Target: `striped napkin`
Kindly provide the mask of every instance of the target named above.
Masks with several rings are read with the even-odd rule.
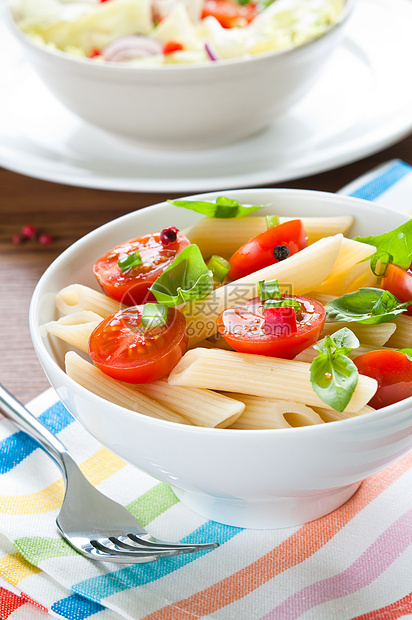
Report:
[[[50,389],[31,402],[29,407],[53,433],[57,434],[73,455],[90,481],[103,492],[126,506],[154,536],[170,540],[221,542],[217,550],[164,559],[151,564],[125,565],[92,562],[76,554],[59,535],[54,522],[64,493],[59,471],[49,458],[33,441],[4,418],[0,419],[0,617],[4,620],[41,620],[49,615],[72,620],[115,620],[125,618],[135,620],[187,620],[202,618],[221,620],[382,620],[412,617],[412,453],[364,481],[357,492],[345,505],[323,518],[300,527],[269,531],[235,528],[208,521],[181,505],[168,486],[133,468],[104,448],[75,421]],[[341,191],[387,204],[408,212],[412,209],[412,168],[399,161],[392,161],[362,178]]]

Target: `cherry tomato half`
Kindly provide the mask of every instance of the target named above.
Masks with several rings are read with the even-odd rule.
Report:
[[[89,338],[89,355],[98,368],[108,375],[118,380],[130,383],[144,383],[158,380],[168,374],[181,358],[187,347],[186,319],[180,311],[174,308],[168,308],[166,325],[150,329],[143,326],[141,320],[144,306],[134,306],[122,311],[118,312],[108,317],[97,326]]]
[[[120,244],[108,252],[95,263],[93,271],[103,291],[109,296],[127,305],[134,305],[156,300],[148,289],[167,267],[171,264],[178,253],[190,244],[189,240],[177,230],[176,241],[162,243],[160,232],[145,235]],[[142,264],[122,272],[118,265],[118,260],[129,255],[137,250],[142,260]]]
[[[381,281],[381,288],[388,290],[400,301],[403,302],[412,301],[412,265],[406,270],[396,265],[389,263],[384,276]],[[412,305],[408,307],[408,308],[405,314],[412,316]]]
[[[215,17],[224,28],[243,27],[249,23],[259,14],[255,3],[251,3],[247,5],[243,6],[232,0],[205,0],[202,11],[202,19],[210,16]]]
[[[287,296],[287,298],[298,301],[301,306],[301,310],[296,317],[297,332],[291,332],[287,329],[274,330],[274,333],[266,334],[263,305],[259,298],[255,298],[238,307],[227,309],[220,314],[217,320],[217,324],[219,332],[232,348],[240,352],[264,355],[288,359],[292,359],[304,349],[317,341],[322,331],[325,319],[325,310],[322,304],[314,300],[300,296]]]
[[[241,278],[270,265],[276,263],[301,250],[307,246],[307,237],[301,220],[291,220],[268,229],[261,233],[249,241],[233,254],[229,261],[231,268],[228,275],[233,280]]]
[[[397,351],[385,351],[379,350],[366,353],[354,359],[354,362],[358,369],[359,373],[376,379],[378,383],[378,390],[368,404],[373,408],[378,409],[395,403],[412,396],[412,360],[404,353]]]

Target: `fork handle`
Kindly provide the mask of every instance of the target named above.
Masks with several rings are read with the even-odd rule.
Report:
[[[54,459],[56,463],[63,472],[65,471],[64,458],[67,453],[65,446],[60,442],[58,438],[54,435],[27,409],[11,394],[0,384],[0,410],[8,419],[12,420],[15,424],[39,443],[40,447],[44,450]]]

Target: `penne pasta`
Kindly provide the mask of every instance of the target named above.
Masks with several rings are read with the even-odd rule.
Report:
[[[206,427],[226,428],[235,422],[245,409],[244,403],[219,393],[204,389],[173,386],[166,381],[157,381],[150,383],[136,385],[134,389],[159,403],[169,407],[174,411],[182,415],[194,425]]]
[[[412,317],[408,315],[403,314],[395,319],[394,322],[396,326],[396,330],[390,337],[386,344],[390,347],[397,349],[406,348],[412,348]]]
[[[72,284],[60,290],[56,297],[56,306],[61,314],[66,315],[84,310],[94,312],[104,318],[120,310],[123,306],[117,301],[112,299],[104,294],[89,287],[79,284]]]
[[[182,424],[191,424],[184,417],[166,407],[118,381],[106,375],[97,368],[91,363],[86,361],[72,350],[65,355],[66,371],[68,376],[85,388],[97,395],[113,403],[147,416]]]
[[[354,290],[358,290],[359,286],[354,287],[352,283],[363,279],[368,287],[376,284],[377,278],[372,272],[370,268],[370,263],[367,259],[375,252],[376,247],[350,239],[344,238],[342,242],[338,257],[334,266],[327,278],[319,286],[315,288],[315,292],[331,295],[338,297]]]
[[[374,411],[374,409],[368,405],[367,405],[359,411],[354,413],[339,412],[325,408],[321,407],[313,407],[314,411],[318,413],[322,420],[326,423],[350,418],[355,417],[369,413]]]
[[[324,423],[321,417],[312,409],[301,403],[283,400],[273,399],[238,393],[227,393],[230,397],[238,400],[244,403],[245,407],[244,411],[231,427],[234,429],[246,429],[250,430],[267,429],[287,428],[311,425]]]
[[[325,406],[324,402],[315,394],[310,381],[310,365],[306,363],[267,357],[258,355],[240,353],[216,349],[204,349],[198,348],[187,352],[169,375],[168,381],[172,385],[177,385],[243,393],[258,396],[288,400],[292,395],[294,401],[311,406]],[[357,386],[345,411],[350,412],[356,412],[363,408],[376,392],[377,384],[376,380],[360,375]]]
[[[222,219],[205,217],[189,229],[183,232],[191,242],[197,244],[205,258],[215,253],[227,259],[245,243],[267,229],[266,217],[252,217]],[[334,217],[279,217],[280,223],[294,219],[301,219],[308,238],[308,244],[312,244],[323,237],[339,234],[346,234],[352,225],[354,220],[353,216],[338,216]]]
[[[304,294],[313,289],[327,277],[336,261],[342,241],[342,234],[322,239],[285,260],[255,272],[246,277],[227,284],[215,290],[205,298],[186,304],[182,310],[186,317],[189,340],[189,349],[217,332],[216,319],[224,309],[233,306],[258,295],[257,285],[260,280],[278,279],[280,287],[285,292],[296,294]],[[311,264],[311,270],[307,270],[307,264]]]
[[[355,322],[332,322],[328,323],[325,323],[321,336],[322,338],[335,332],[344,327],[346,327],[352,331],[364,345],[369,345],[377,347],[381,347],[386,344],[389,344],[389,340],[396,329],[396,326],[395,322],[391,322],[376,324],[363,324]]]
[[[92,332],[103,319],[97,314],[93,312],[84,310],[61,317],[59,320],[50,322],[44,325],[45,330],[49,333],[60,338],[67,343],[79,349],[84,352],[88,352],[88,341]]]

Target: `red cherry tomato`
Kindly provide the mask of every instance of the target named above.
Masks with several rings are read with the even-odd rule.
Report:
[[[108,375],[118,380],[130,383],[144,383],[158,380],[167,375],[178,362],[184,353],[187,345],[186,320],[183,314],[175,308],[168,308],[167,321],[165,325],[150,329],[143,326],[141,320],[144,306],[134,306],[122,311],[118,312],[108,317],[97,326],[89,338],[89,355],[98,368]]]
[[[307,246],[307,237],[301,220],[291,220],[268,229],[252,239],[235,252],[229,261],[231,268],[228,275],[233,280],[246,276],[269,265],[276,263],[301,250]]]
[[[255,3],[251,3],[245,6],[243,6],[231,0],[205,0],[202,12],[202,19],[210,16],[215,17],[224,28],[241,27],[245,26],[253,20],[258,15],[258,11]]]
[[[378,384],[378,390],[368,404],[373,408],[378,409],[395,403],[412,396],[412,360],[404,353],[397,351],[381,351],[371,351],[360,356],[353,360],[360,374],[368,376],[377,380]]]
[[[185,236],[177,231],[176,241],[162,243],[160,232],[142,236],[128,241],[117,246],[108,252],[95,263],[93,271],[103,291],[109,296],[127,305],[133,305],[156,300],[148,289],[161,274],[173,261],[177,254],[187,246],[190,242]],[[142,264],[122,272],[118,265],[118,260],[132,253],[137,250],[142,260]]]
[[[286,325],[279,325],[279,330],[275,329],[269,330],[265,329],[265,317],[262,303],[259,298],[255,298],[238,307],[227,309],[220,314],[217,320],[217,324],[219,332],[232,348],[240,352],[264,355],[288,359],[292,359],[304,349],[317,341],[322,331],[325,319],[325,310],[322,304],[314,300],[300,296],[287,296],[287,298],[299,301],[302,310],[296,315],[296,323],[297,331],[293,331]]]
[[[384,276],[381,281],[381,288],[388,290],[400,301],[403,302],[412,301],[412,265],[406,270],[396,265],[389,263]],[[408,308],[405,314],[412,316],[412,305],[408,307]]]

